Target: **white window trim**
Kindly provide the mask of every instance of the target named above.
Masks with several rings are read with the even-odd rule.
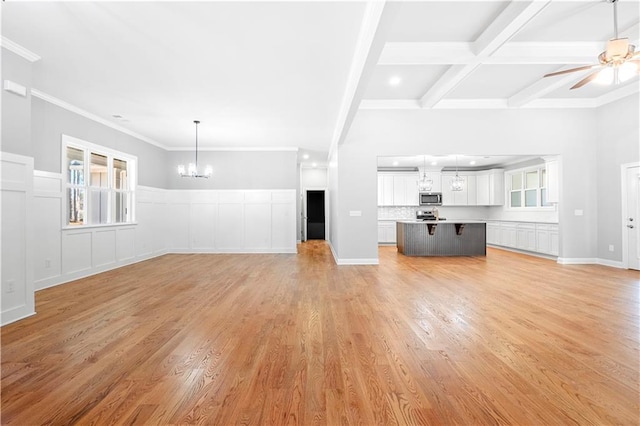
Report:
[[[522,181],[523,189],[521,190],[524,194],[526,184],[526,180],[525,176],[526,172],[537,170],[540,178],[543,169],[547,169],[545,164],[539,164],[539,165],[505,171],[505,210],[515,212],[548,212],[556,210],[556,205],[545,206],[527,207],[523,206],[519,207],[511,207],[511,183],[512,181],[511,176],[515,174],[522,174]],[[536,189],[539,191],[543,188],[548,188],[545,186],[540,186]],[[540,201],[539,192],[536,200]]]
[[[69,230],[102,227],[125,226],[136,225],[136,192],[137,182],[138,160],[136,156],[99,145],[77,138],[68,135],[62,134],[61,141],[61,168],[63,183],[63,200],[66,200],[62,204],[62,230]],[[90,166],[90,161],[89,157],[91,152],[104,155],[108,157],[108,163],[109,185],[108,189],[110,198],[108,211],[109,219],[109,223],[101,223],[97,224],[89,223],[85,223],[81,225],[68,225],[68,218],[67,191],[70,185],[68,181],[67,164],[67,147],[82,149],[85,153],[85,169]],[[128,173],[128,179],[129,189],[125,191],[131,193],[131,207],[130,221],[115,223],[111,222],[112,193],[120,192],[111,187],[112,161],[115,158],[127,161]],[[85,173],[85,182],[84,187],[87,191],[85,195],[85,218],[88,218],[90,212],[88,208],[91,187],[90,184],[90,173]]]

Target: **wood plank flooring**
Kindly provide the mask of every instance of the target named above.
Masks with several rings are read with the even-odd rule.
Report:
[[[487,257],[435,258],[410,258],[398,254],[394,247],[380,247],[380,266],[336,266],[324,241],[300,244],[298,255],[168,255],[36,293],[37,315],[2,328],[1,424],[33,425],[40,424],[234,424],[367,425],[390,424],[639,425],[639,313],[640,273],[598,266],[559,265],[552,261],[489,248]]]

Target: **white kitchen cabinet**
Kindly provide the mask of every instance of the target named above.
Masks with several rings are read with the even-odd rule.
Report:
[[[391,221],[380,220],[378,223],[378,243],[385,244],[395,244],[397,239],[396,232],[396,221]]]
[[[517,248],[517,236],[516,223],[501,223],[500,228],[500,245],[507,247]]]
[[[417,172],[409,173],[387,173],[383,172],[378,174],[378,206],[418,206],[418,186],[417,182],[419,178]]]
[[[516,226],[516,246],[518,249],[530,251],[537,251],[536,234],[536,224],[532,223],[517,223]]]
[[[442,184],[443,206],[464,206],[468,205],[468,176],[460,174],[459,176],[463,181],[463,189],[460,191],[451,191],[451,183],[455,176],[455,173],[452,174],[448,173],[442,173]],[[472,188],[475,190],[475,181]],[[475,194],[473,198],[475,199]]]
[[[394,205],[394,176],[390,174],[378,173],[378,205],[383,206],[389,206]]]
[[[477,180],[475,174],[469,174],[464,176],[466,180],[465,184],[465,188],[467,193],[466,196],[467,200],[466,201],[466,205],[472,206],[477,205],[477,186],[476,184]]]
[[[487,244],[498,245],[500,244],[500,224],[495,222],[487,222],[486,229],[486,240]]]
[[[557,256],[559,252],[559,237],[558,226],[553,224],[536,224],[536,251],[542,253],[549,254]]]
[[[491,170],[477,172],[476,177],[476,197],[477,205],[487,206],[504,205],[504,171],[500,169],[493,169]]]
[[[520,250],[538,253],[555,256],[559,255],[559,228],[558,224],[525,222],[487,222],[487,244],[512,248]]]
[[[559,203],[559,163],[556,157],[545,158],[546,177],[546,181],[544,184],[547,190],[547,202],[552,203]]]

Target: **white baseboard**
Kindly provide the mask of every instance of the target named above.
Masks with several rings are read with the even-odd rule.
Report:
[[[622,269],[626,269],[626,267],[623,263],[622,261],[615,261],[607,259],[599,259],[601,258],[597,259],[597,264],[610,267]]]
[[[366,258],[359,258],[355,259],[339,259],[336,261],[337,265],[378,265],[379,263],[379,259],[375,258],[368,259]]]
[[[1,313],[0,326],[4,326],[31,316],[37,313],[34,311],[30,311],[27,305],[22,305],[8,310]]]
[[[597,264],[597,259],[595,258],[562,258],[558,257],[557,263],[566,265],[583,264]]]
[[[331,241],[327,240],[327,244],[328,243],[331,250],[332,255],[336,264],[339,265],[379,265],[379,258],[372,258],[368,259],[366,258],[348,259],[344,259],[338,258]]]

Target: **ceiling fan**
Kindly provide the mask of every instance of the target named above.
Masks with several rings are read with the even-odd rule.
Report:
[[[607,42],[606,50],[598,56],[599,63],[546,74],[544,77],[554,76],[593,69],[597,70],[588,75],[569,89],[576,89],[581,87],[592,81],[599,81],[606,84],[613,82],[617,84],[632,78],[640,72],[640,52],[635,52],[635,46],[629,43],[628,38],[618,38],[617,13],[617,0],[607,0],[607,2],[613,3],[614,9],[614,38]]]

